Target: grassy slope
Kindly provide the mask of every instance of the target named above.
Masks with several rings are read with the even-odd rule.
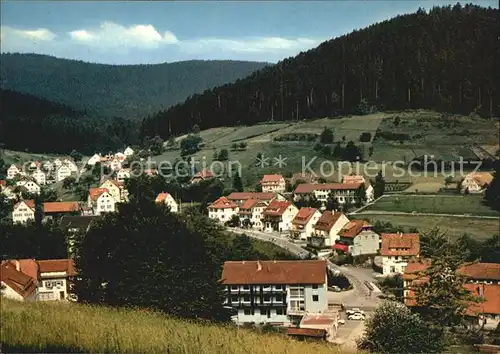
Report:
[[[445,214],[466,214],[483,216],[500,216],[498,212],[483,204],[483,195],[470,195],[466,196],[458,195],[425,196],[413,195],[407,195],[405,196],[385,196],[372,205],[368,206],[364,211],[379,211],[410,212]]]
[[[88,306],[70,303],[20,303],[2,299],[1,305],[2,313],[1,339],[3,351],[19,352],[29,350],[37,352],[46,351],[50,348],[63,352],[77,351],[94,353],[101,352],[140,353],[183,353],[204,354],[272,353],[305,354],[338,353],[345,352],[327,345],[294,341],[282,336],[276,335],[257,334],[251,331],[227,326],[203,325],[176,319],[143,310],[114,309]]]

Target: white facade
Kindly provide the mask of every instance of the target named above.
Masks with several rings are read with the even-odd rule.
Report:
[[[66,165],[62,164],[59,168],[57,168],[55,175],[57,183],[62,181],[66,178],[70,176],[71,176],[72,173],[70,168]]]
[[[239,212],[240,222],[243,226],[243,222],[247,219],[252,223],[250,228],[254,228],[260,230],[264,227],[264,225],[262,221],[263,217],[262,213],[266,209],[267,205],[268,204],[264,202],[260,202],[257,204],[249,209],[248,208],[249,212],[242,213],[242,210],[240,206]]]
[[[44,161],[42,164],[42,168],[43,168],[47,171],[51,171],[55,168],[53,163],[50,161]]]
[[[96,163],[101,161],[101,157],[100,154],[95,153],[92,157],[91,156],[87,162],[87,166],[88,165],[94,166]]]
[[[279,231],[281,232],[290,231],[292,227],[292,221],[299,210],[292,204],[290,204],[283,213],[279,216],[273,216],[265,215],[265,231]],[[273,229],[273,221],[277,223],[278,230]]]
[[[35,211],[23,201],[21,201],[14,206],[12,214],[13,223],[25,224],[29,221],[35,219]]]
[[[161,200],[160,201],[157,197],[157,202],[159,202],[163,203],[169,207],[171,213],[177,213],[179,210],[178,204],[172,196],[173,195],[171,195],[167,193],[161,193],[159,197],[161,196]]]
[[[46,183],[46,174],[40,169],[36,169],[32,174],[32,178],[40,185],[45,185]]]
[[[377,253],[380,248],[380,236],[376,233],[370,230],[363,230],[355,237],[353,241],[353,245],[350,247],[350,251],[353,256],[366,255],[373,255]]]
[[[29,192],[35,194],[40,194],[41,187],[40,189],[40,187],[36,182],[28,180],[23,180],[16,182],[16,186],[18,186],[26,188],[28,191]]]
[[[120,152],[118,152],[113,156],[121,162],[123,162],[126,158],[127,156],[124,154]]]
[[[218,220],[222,223],[224,223],[228,221],[232,218],[233,215],[237,215],[239,209],[236,205],[236,207],[218,208],[209,207],[209,218]]]
[[[122,191],[120,187],[115,184],[112,180],[107,180],[101,184],[99,188],[106,188],[111,196],[114,198],[116,202],[122,202],[123,200]]]
[[[131,174],[129,169],[127,169],[121,168],[117,173],[116,177],[117,181],[122,182],[126,181],[125,180],[130,178]]]
[[[265,178],[268,176],[264,176],[263,180],[261,182],[262,192],[267,193],[282,193],[286,191],[286,184],[285,180],[282,176],[278,175],[270,175],[269,178]]]
[[[94,208],[94,215],[101,215],[102,213],[113,212],[115,211],[115,207],[116,201],[108,192],[103,192],[96,200],[96,201],[92,203],[92,207]]]
[[[307,240],[307,238],[312,236],[315,233],[314,226],[318,220],[321,216],[321,212],[318,211],[320,210],[315,210],[313,214],[308,221],[304,224],[302,224],[294,222],[292,224],[292,233],[296,233],[301,240]],[[299,213],[300,215],[300,210]]]
[[[382,256],[382,268],[384,276],[389,276],[397,274],[404,274],[406,268],[411,257],[401,256]]]
[[[63,159],[63,164],[69,167],[70,171],[73,173],[77,173],[79,171],[78,167],[75,162],[69,159],[65,159],[64,161]]]
[[[18,175],[22,175],[22,173],[21,168],[13,164],[7,169],[7,179],[12,179],[16,177]]]
[[[58,159],[55,159],[53,163],[54,167],[56,170],[61,166],[63,165],[62,161]]]
[[[126,155],[128,157],[134,155],[134,150],[129,147],[127,147],[124,151],[124,155]]]
[[[44,301],[68,300],[68,284],[67,279],[66,272],[53,272],[49,273],[41,273],[40,275],[41,279],[39,279],[37,289],[37,301]]]
[[[120,160],[118,158],[114,158],[109,164],[109,166],[111,170],[116,171],[120,170],[122,168],[122,164]]]

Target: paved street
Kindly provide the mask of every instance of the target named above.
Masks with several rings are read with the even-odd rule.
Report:
[[[366,281],[371,283],[375,282],[371,269],[367,269],[354,267],[338,266],[327,260],[328,266],[331,270],[337,270],[347,278],[353,287],[353,289],[345,292],[328,292],[329,303],[342,303],[348,307],[359,307],[367,310],[374,309],[380,301],[378,297],[381,292],[377,289],[371,290],[363,284]],[[298,245],[290,241],[285,234],[258,231],[254,230],[245,230],[237,228],[231,228],[230,230],[239,234],[245,234],[251,237],[265,241],[271,242],[287,250],[292,253],[301,257],[305,257],[310,253]]]

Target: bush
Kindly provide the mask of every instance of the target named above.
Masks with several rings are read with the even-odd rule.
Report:
[[[360,136],[359,140],[361,141],[359,142],[370,142],[371,140],[371,133],[367,132],[363,132]]]
[[[438,353],[442,351],[443,347],[443,336],[442,332],[433,328],[426,323],[416,314],[412,314],[410,310],[404,305],[396,302],[383,302],[374,312],[372,316],[367,319],[363,337],[358,340],[357,344],[359,349],[377,353]]]

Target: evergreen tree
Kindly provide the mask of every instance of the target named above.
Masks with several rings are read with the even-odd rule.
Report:
[[[238,192],[243,192],[243,184],[240,176],[238,172],[234,177],[233,180],[233,185],[232,185],[234,190]]]
[[[364,184],[362,184],[356,189],[355,194],[356,206],[359,207],[360,207],[363,205],[367,198],[366,193],[366,189]]]
[[[326,127],[325,127],[320,136],[320,143],[325,144],[329,144],[333,143],[334,139],[333,131],[330,129]]]
[[[385,190],[385,179],[383,178],[382,171],[379,171],[373,183],[374,194],[374,198],[378,198],[384,194]]]
[[[496,210],[500,211],[500,163],[497,162],[496,166],[496,170],[494,174],[493,180],[487,188],[485,192],[484,198],[486,203],[492,208]]]

